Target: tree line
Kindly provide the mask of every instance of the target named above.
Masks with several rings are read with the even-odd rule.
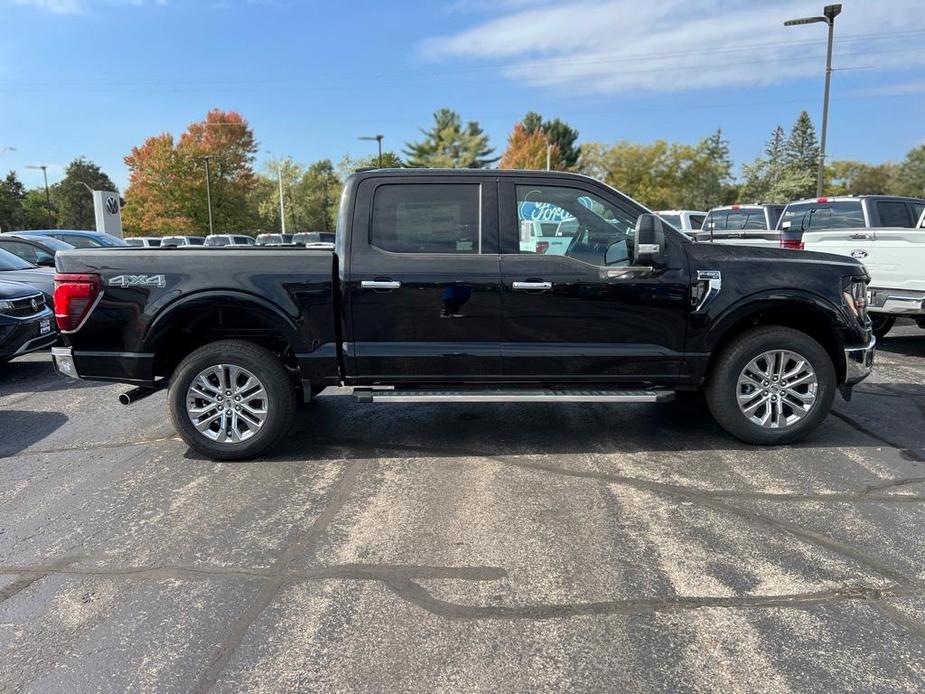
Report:
[[[704,209],[737,201],[785,202],[814,195],[820,149],[814,125],[807,111],[801,112],[788,132],[780,125],[773,130],[760,156],[743,166],[737,180],[727,141],[719,128],[693,145],[659,140],[649,143],[578,143],[579,132],[559,118],[548,120],[532,111],[514,125],[504,150],[498,154],[477,120],[464,122],[457,112],[444,108],[433,114],[433,123],[399,153],[383,152],[383,167],[549,169],[578,172],[597,178],[654,209]],[[378,155],[355,158],[345,155],[336,165],[328,158],[304,165],[288,157],[270,159],[262,172],[254,169],[259,146],[249,123],[239,113],[214,109],[176,138],[167,132],[149,138],[124,157],[130,173],[122,216],[127,235],[208,234],[207,174],[214,227],[218,233],[253,233],[279,230],[282,190],[287,230],[333,231],[343,181],[357,170],[380,165]],[[94,163],[81,156],[66,167],[64,179],[49,188],[26,189],[13,171],[0,181],[0,231],[55,227],[91,230],[95,220],[88,189],[118,190],[109,177]],[[879,193],[925,196],[925,144],[912,149],[901,162],[872,163],[831,160],[824,169],[827,195]]]

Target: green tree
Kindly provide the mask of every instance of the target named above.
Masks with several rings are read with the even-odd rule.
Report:
[[[903,161],[899,166],[896,181],[896,190],[897,194],[925,197],[925,143],[909,151]]]
[[[732,183],[732,170],[733,166],[730,156],[728,141],[724,139],[721,130],[717,129],[713,134],[701,140],[692,152],[685,152],[690,160],[679,162],[681,173],[679,186],[684,208],[705,210],[734,201],[736,194],[736,190]]]
[[[260,191],[257,200],[257,211],[259,218],[259,226],[262,231],[277,231],[281,230],[280,215],[280,191],[279,178],[282,177],[282,188],[286,214],[286,225],[288,234],[300,228],[298,222],[304,215],[304,201],[301,195],[294,194],[294,189],[301,181],[305,173],[304,167],[296,163],[291,157],[269,161],[267,165],[267,174],[256,177],[254,190]]]
[[[336,171],[343,181],[351,175],[361,169],[379,168],[379,158],[378,154],[373,154],[355,157],[348,154],[343,156],[337,166]],[[404,165],[400,157],[395,153],[391,151],[384,151],[382,155],[382,168],[402,168]]]
[[[23,202],[23,228],[28,229],[48,229],[59,228],[56,212],[53,205],[49,208],[44,187],[27,190]]]
[[[324,159],[311,164],[303,177],[299,187],[299,195],[304,199],[304,229],[311,231],[320,231],[333,232],[335,229],[338,206],[343,185],[331,161]]]
[[[24,229],[25,213],[23,208],[26,192],[24,187],[14,171],[10,171],[6,177],[0,183],[0,232]]]
[[[889,194],[895,191],[897,184],[897,166],[890,162],[874,165],[856,161],[833,161],[826,168],[825,179],[827,183],[826,190],[831,195],[878,194]]]
[[[654,209],[664,209],[684,206],[683,192],[680,187],[682,160],[691,158],[693,149],[689,146],[671,144],[663,140],[658,140],[650,144],[641,144],[622,141],[612,145],[593,143],[583,145],[580,165],[583,173],[603,181]]]
[[[449,109],[444,108],[434,113],[434,126],[429,130],[420,129],[425,138],[419,142],[407,143],[405,153],[409,167],[436,168],[484,168],[498,160],[490,157],[494,150],[489,143],[489,139],[476,121],[470,121],[464,128],[459,114]]]
[[[546,142],[557,146],[561,166],[556,168],[563,170],[575,170],[578,165],[581,148],[575,144],[579,136],[579,132],[557,117],[551,121],[544,121],[539,113],[529,112],[522,121],[523,127],[527,134],[532,135],[538,132],[542,132]]]
[[[814,194],[820,155],[820,148],[812,120],[806,111],[802,111],[795,122],[783,149],[783,180],[779,186],[785,189],[790,188],[794,189],[795,197],[807,197]]]
[[[66,169],[64,179],[53,186],[51,191],[58,213],[58,223],[61,228],[95,230],[95,215],[93,201],[90,190],[118,191],[111,179],[94,163],[83,157],[79,157],[71,162]]]

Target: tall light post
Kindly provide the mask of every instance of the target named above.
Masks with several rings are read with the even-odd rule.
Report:
[[[382,160],[382,142],[385,135],[379,134],[372,136],[360,136],[358,139],[362,141],[377,141],[378,145],[378,164],[379,168],[382,168],[383,161]]]
[[[280,203],[281,227],[281,233],[286,235],[286,217],[285,213],[284,190],[282,172],[282,160],[277,162],[276,169],[277,173]],[[273,156],[272,152],[267,151],[267,154]]]
[[[831,77],[832,69],[832,59],[835,19],[842,11],[842,4],[832,4],[824,7],[822,16],[800,18],[786,21],[784,26],[792,26],[816,23],[826,23],[828,27],[828,36],[823,111],[821,137],[821,146],[817,179],[817,197],[823,196],[824,172],[826,153],[827,129]]]
[[[211,189],[211,156],[204,156],[197,158],[201,161],[205,162],[206,180],[207,204],[208,210],[209,232],[210,236],[214,234],[213,214],[212,210]]]
[[[51,213],[50,194],[48,182],[47,171],[48,165],[27,165],[26,168],[32,170],[40,170],[43,172],[46,203],[46,210],[50,221],[51,219]]]

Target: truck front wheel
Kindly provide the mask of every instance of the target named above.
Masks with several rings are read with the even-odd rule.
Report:
[[[818,426],[830,411],[836,390],[836,374],[831,358],[822,346],[807,334],[786,327],[760,327],[739,335],[718,356],[706,389],[707,404],[715,419],[725,430],[746,443],[763,445],[786,444],[802,438]]]
[[[273,445],[289,430],[295,413],[296,399],[292,379],[276,355],[262,347],[246,341],[228,340],[208,344],[194,351],[183,360],[174,373],[169,390],[169,408],[172,421],[181,438],[193,449],[214,460],[240,460],[254,457]]]
[[[882,313],[870,312],[870,316],[872,323],[873,334],[879,339],[885,337],[895,324],[896,317],[893,315]]]

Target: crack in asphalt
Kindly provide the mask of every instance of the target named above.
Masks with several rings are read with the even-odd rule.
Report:
[[[882,443],[891,448],[898,450],[903,456],[912,461],[917,462],[925,462],[925,458],[918,452],[889,439],[858,422],[852,417],[833,408],[830,412],[830,414],[843,421],[858,431]]]
[[[482,582],[501,580],[509,576],[505,568],[485,566],[439,566],[372,564],[347,564],[315,567],[310,569],[280,571],[227,567],[203,567],[183,565],[161,565],[142,567],[110,567],[66,568],[78,558],[70,557],[51,564],[22,567],[0,566],[0,573],[24,576],[0,592],[4,600],[48,575],[117,578],[144,581],[175,580],[211,580],[217,578],[257,578],[269,580],[277,589],[292,583],[328,580],[350,580],[380,582],[399,597],[435,615],[452,619],[519,619],[542,620],[581,616],[683,611],[705,608],[739,609],[750,608],[805,608],[828,603],[847,601],[880,602],[900,598],[925,596],[925,588],[910,584],[891,583],[882,587],[860,583],[807,592],[761,595],[717,596],[676,596],[565,603],[533,603],[522,605],[470,605],[453,602],[436,597],[417,581],[424,580],[458,580]],[[225,639],[223,652],[231,653],[229,638]],[[238,629],[233,629],[230,637],[239,632],[244,623],[239,619]],[[260,606],[260,600],[251,603]]]
[[[335,485],[332,498],[310,526],[290,543],[269,569],[268,576],[255,596],[239,616],[210,660],[192,691],[196,694],[204,694],[212,689],[251,626],[275,598],[287,581],[286,574],[291,563],[321,537],[336,515],[345,504],[356,483],[361,471],[367,464],[363,461],[352,461],[340,479]]]

